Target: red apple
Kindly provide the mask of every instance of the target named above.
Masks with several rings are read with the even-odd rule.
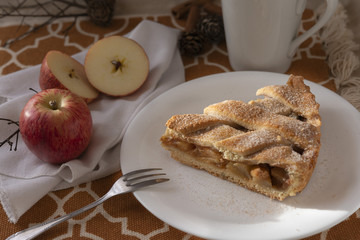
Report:
[[[88,147],[92,133],[92,119],[89,108],[83,99],[67,90],[61,89],[48,89],[40,92],[33,96],[27,103],[21,113],[19,122],[20,132],[23,139],[29,150],[40,159],[46,162],[58,164],[63,163],[76,158]]]
[[[148,57],[143,48],[138,43],[131,39],[120,36],[110,36],[100,40],[90,47],[86,56],[84,66],[87,77],[91,85],[101,92],[111,96],[115,96],[117,97],[129,95],[139,89],[145,82],[149,73],[149,62]]]
[[[42,90],[47,89],[55,88],[66,89],[77,95],[81,97],[88,103],[89,103],[98,97],[99,92],[89,83],[83,65],[68,55],[59,51],[51,50],[45,56],[42,62],[39,79],[39,84]]]

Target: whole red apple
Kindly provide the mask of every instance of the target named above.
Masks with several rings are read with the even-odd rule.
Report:
[[[33,96],[27,103],[21,113],[19,123],[21,136],[30,151],[43,161],[56,164],[63,163],[76,158],[86,149],[90,141],[92,133],[92,119],[90,111],[85,101],[80,97],[67,90],[61,89],[48,89],[40,92]]]

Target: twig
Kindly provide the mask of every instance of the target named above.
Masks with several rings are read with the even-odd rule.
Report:
[[[14,150],[15,151],[17,150],[18,138],[19,133],[20,131],[19,127],[19,123],[18,121],[14,121],[10,119],[2,118],[0,118],[0,120],[7,121],[8,123],[8,125],[14,124],[18,126],[18,129],[3,141],[1,142],[0,143],[0,147],[1,147],[6,143],[8,143],[10,147],[10,151]],[[13,150],[13,145],[14,143],[11,141],[10,141],[14,136],[16,137],[15,139],[15,145]]]
[[[30,5],[26,5],[27,0],[22,0],[19,4],[15,6],[10,3],[9,2],[9,6],[0,6],[1,13],[0,14],[0,18],[11,17],[21,17],[21,22],[19,26],[17,32],[24,24],[26,18],[33,17],[44,17],[49,18],[43,22],[39,25],[32,27],[27,31],[16,38],[5,41],[2,47],[6,47],[18,40],[22,39],[31,33],[36,31],[41,28],[51,23],[57,19],[68,17],[73,17],[74,19],[73,23],[62,32],[66,36],[77,20],[78,17],[88,15],[86,6],[79,3],[75,0],[71,1],[67,0],[58,0],[48,1],[41,3],[37,0],[34,0],[36,4]],[[76,14],[66,14],[66,11],[72,7],[78,8],[80,9],[84,9],[84,12]],[[49,4],[57,9],[57,13],[52,13],[48,8]],[[24,13],[20,11],[26,9],[34,9],[33,13]],[[35,14],[40,8],[44,13],[40,14]],[[65,4],[63,7],[58,5],[58,3]]]
[[[38,91],[33,88],[30,88],[28,89],[36,93],[37,95]]]
[[[18,121],[14,121],[10,119],[2,118],[0,118],[0,120],[7,121],[8,121],[9,126],[10,124],[14,124],[18,126],[19,126],[19,122]]]

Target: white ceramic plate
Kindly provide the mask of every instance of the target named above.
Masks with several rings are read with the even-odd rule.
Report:
[[[208,239],[298,239],[321,232],[344,220],[360,207],[360,114],[353,106],[333,92],[319,85],[306,81],[320,104],[320,113],[322,117],[322,146],[315,171],[308,185],[302,193],[295,197],[289,198],[282,202],[272,200],[259,194],[251,192],[236,185],[212,176],[203,171],[197,170],[183,165],[170,158],[169,154],[161,146],[159,140],[165,129],[164,123],[174,114],[193,113],[201,113],[204,107],[210,104],[229,99],[248,101],[257,98],[255,93],[258,88],[268,85],[286,83],[288,75],[262,72],[233,72],[203,77],[180,85],[166,92],[154,100],[141,111],[130,125],[123,140],[120,159],[123,173],[140,168],[155,167],[163,167],[171,181],[137,191],[135,196],[150,212],[173,227],[194,235]]]

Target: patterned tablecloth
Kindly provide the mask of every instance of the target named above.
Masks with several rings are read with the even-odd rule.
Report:
[[[42,28],[5,48],[0,48],[0,74],[5,75],[40,63],[47,52],[52,49],[56,49],[71,55],[85,50],[96,41],[108,35],[124,35],[130,31],[140,22],[144,19],[152,20],[175,28],[184,29],[185,21],[176,19],[169,13],[168,15],[124,16],[115,16],[110,27],[99,27],[90,22],[86,17],[78,18],[76,23],[65,38],[61,32],[73,23],[69,19],[55,22]],[[66,222],[59,225],[42,235],[39,239],[190,239],[194,240],[199,238],[183,232],[172,227],[158,219],[149,212],[130,194],[114,197],[103,204]],[[51,192],[34,205],[31,209],[24,214],[16,224],[10,223],[4,211],[0,207],[0,239],[4,239],[9,235],[33,225],[73,211],[93,201],[103,195],[123,173],[119,172],[104,178],[67,189]],[[325,54],[319,39],[316,35],[302,44],[294,58],[288,73],[302,75],[307,79],[322,85],[332,90],[337,90],[330,76]],[[196,57],[182,56],[187,82],[202,76],[218,73],[232,71],[227,56],[227,51],[225,41],[216,45],[206,44],[204,53]],[[359,239],[360,233],[360,209],[352,216],[330,229],[324,231],[306,239],[317,240],[343,239],[352,240]],[[1,42],[27,31],[28,26],[7,26],[0,28],[0,38]],[[313,25],[316,20],[315,14],[310,10],[306,10],[303,17],[302,30],[307,29]]]

